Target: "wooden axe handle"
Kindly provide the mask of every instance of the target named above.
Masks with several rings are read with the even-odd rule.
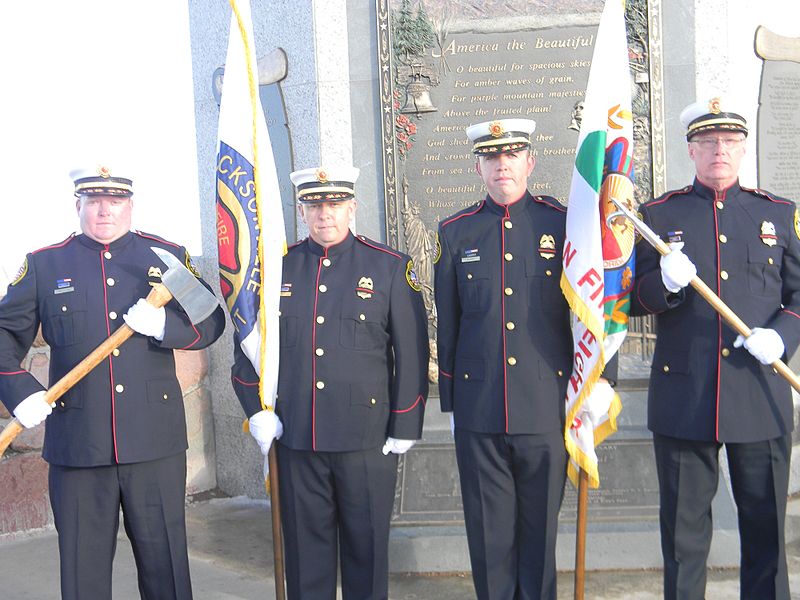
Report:
[[[689,283],[736,332],[746,338],[752,334],[750,327],[704,282],[696,274]],[[800,380],[787,364],[779,359],[770,364],[774,370],[785,379],[796,391],[800,393]],[[670,253],[669,246],[659,239],[654,245],[656,249],[662,256]]]
[[[48,404],[52,404],[76,384],[118,347],[134,334],[134,330],[124,323],[115,332],[52,386],[48,389],[43,397],[43,401]],[[0,458],[16,436],[25,429],[17,419],[13,419],[3,430],[0,434]],[[172,295],[164,285],[156,284],[146,298],[148,303],[157,308],[163,307],[172,299]]]

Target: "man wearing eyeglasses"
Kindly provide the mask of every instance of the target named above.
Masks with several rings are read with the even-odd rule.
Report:
[[[648,425],[653,435],[660,494],[661,545],[664,563],[664,598],[669,599],[701,599],[705,597],[706,565],[713,530],[711,504],[719,484],[719,449],[725,444],[734,500],[737,505],[741,543],[741,598],[790,599],[784,543],[784,527],[793,423],[793,405],[790,387],[769,364],[792,355],[800,341],[800,224],[794,203],[764,191],[742,187],[737,177],[746,148],[747,121],[716,99],[690,105],[681,113],[681,123],[687,128],[688,152],[697,172],[693,184],[641,205],[641,216],[674,250],[662,259],[649,244],[638,244],[633,310],[634,314],[656,313],[658,332],[649,388]],[[743,340],[688,284],[696,272],[754,331]]]

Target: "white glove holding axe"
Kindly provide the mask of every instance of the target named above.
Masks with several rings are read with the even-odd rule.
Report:
[[[36,426],[45,420],[47,416],[51,414],[54,404],[48,404],[44,399],[46,391],[40,391],[32,394],[20,402],[14,410],[13,413],[16,419],[26,428],[31,428]]]
[[[162,341],[165,335],[166,315],[164,307],[154,307],[143,298],[140,298],[123,316],[125,323],[133,330],[143,335]]]
[[[674,242],[669,244],[671,252],[661,257],[660,264],[662,282],[667,290],[673,293],[677,293],[683,288],[687,286],[696,275],[697,271],[695,266],[692,262],[682,251],[684,244],[683,242]]]
[[[783,340],[776,330],[756,327],[752,329],[750,337],[745,338],[740,334],[734,342],[734,347],[738,348],[742,346],[763,365],[769,365],[780,359],[784,355],[785,348]]]
[[[273,440],[278,439],[282,436],[283,428],[281,421],[274,411],[264,409],[249,418],[249,429],[252,436],[258,443],[262,453],[266,457],[272,444]]]

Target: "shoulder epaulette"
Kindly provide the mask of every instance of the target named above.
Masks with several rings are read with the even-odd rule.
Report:
[[[442,221],[440,226],[443,227],[464,217],[471,216],[479,212],[485,203],[485,199],[475,204],[463,209],[453,215]]]
[[[562,204],[555,198],[550,196],[532,196],[532,198],[535,202],[546,205],[562,212],[566,212],[566,207]]]
[[[379,242],[371,240],[365,236],[361,235],[356,235],[355,238],[357,241],[371,248],[375,249],[393,256],[399,259],[403,259],[403,257],[400,253],[388,246]]]
[[[795,204],[790,200],[777,196],[765,190],[760,189],[756,188],[747,188],[741,185],[741,189],[763,198],[769,200],[773,202],[784,204]]]
[[[171,246],[178,248],[180,247],[180,245],[165,239],[157,235],[144,232],[136,230],[132,230],[132,233],[141,237],[152,240]]]
[[[60,248],[66,245],[76,237],[76,233],[71,233],[67,238],[60,242],[43,247],[38,249],[31,252],[31,254],[34,254],[51,249]]]
[[[287,246],[287,252],[292,250],[298,247],[304,243],[308,239],[307,237],[299,240],[292,244]]]
[[[668,191],[657,198],[650,200],[641,204],[646,207],[647,207],[659,204],[673,197],[690,193],[693,189],[693,185],[689,185],[676,190],[672,190]]]

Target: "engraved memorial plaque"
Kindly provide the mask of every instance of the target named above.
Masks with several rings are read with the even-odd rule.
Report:
[[[427,410],[437,412],[436,317],[433,299],[433,262],[438,221],[485,198],[486,191],[474,168],[475,160],[465,130],[470,124],[509,118],[528,118],[538,123],[532,137],[532,152],[537,162],[528,186],[532,194],[551,195],[566,205],[571,181],[584,97],[603,0],[568,0],[533,3],[516,0],[465,4],[442,0],[376,0],[387,243],[412,255],[423,289],[431,338],[431,400]],[[622,441],[609,440],[598,450],[601,460],[601,489],[591,493],[590,520],[613,521],[627,518],[652,520],[657,514],[657,491],[651,444],[644,422],[644,396],[637,387],[635,418]],[[430,525],[463,521],[458,472],[450,433],[425,431],[425,439],[401,459],[393,524]],[[637,202],[650,199],[663,183],[663,169],[652,162],[663,155],[663,117],[651,118],[652,52],[661,50],[649,37],[650,11],[660,7],[658,0],[628,0],[626,11],[634,125]],[[639,386],[649,373],[652,330],[646,324],[629,330],[634,355],[625,364],[623,378],[635,374]],[[562,521],[575,520],[575,492],[568,483]]]
[[[785,38],[760,27],[756,34],[756,52],[764,59],[759,100],[760,104],[758,115],[758,177],[759,187],[780,196],[800,202],[800,122],[797,117],[800,112],[800,38]]]

